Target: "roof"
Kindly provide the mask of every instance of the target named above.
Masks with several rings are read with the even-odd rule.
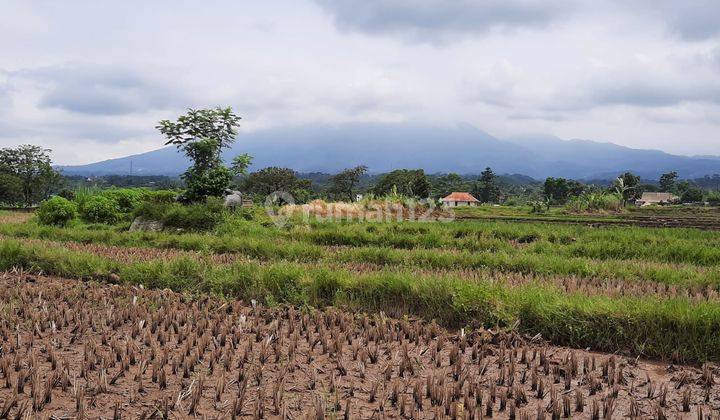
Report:
[[[666,192],[644,192],[641,197],[639,201],[648,202],[669,202],[674,201],[680,199],[676,195]]]
[[[467,202],[480,202],[470,194],[465,192],[453,192],[446,197],[442,199],[442,201]]]

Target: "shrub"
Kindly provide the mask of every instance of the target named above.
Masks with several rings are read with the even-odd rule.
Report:
[[[50,225],[64,226],[74,219],[77,211],[76,206],[74,203],[62,197],[56,196],[41,203],[37,212],[38,219],[41,224]]]
[[[580,196],[572,198],[566,206],[566,209],[571,212],[587,212],[610,211],[617,212],[622,210],[622,199],[618,194],[604,193],[585,193]]]
[[[212,229],[222,220],[223,212],[223,205],[221,200],[210,198],[204,203],[192,204],[184,205],[176,202],[170,203],[162,201],[158,202],[153,198],[149,198],[138,205],[133,212],[134,216],[149,220],[162,221],[165,227],[185,230],[196,231],[208,230]],[[162,200],[167,200],[168,194],[163,194],[156,197]]]
[[[531,202],[530,203],[531,208],[530,212],[534,214],[536,214],[543,213],[547,208],[547,202],[545,202],[540,200],[536,200]]]
[[[700,188],[694,187],[690,187],[682,193],[681,200],[684,203],[695,203],[703,201],[703,192]]]
[[[101,196],[112,200],[115,204],[117,211],[124,213],[128,213],[132,212],[135,206],[139,204],[146,193],[145,190],[137,188],[114,188],[102,191]]]
[[[71,201],[75,201],[75,192],[72,190],[65,188],[64,188],[59,191],[57,195]]]
[[[111,199],[101,195],[97,195],[86,199],[80,208],[80,216],[84,221],[94,223],[105,223],[110,224],[115,223],[118,219],[118,212],[116,203]]]
[[[161,221],[164,219],[165,215],[170,207],[170,204],[161,202],[156,202],[152,200],[144,201],[137,205],[133,212],[134,217],[140,217],[146,220],[150,220]]]
[[[710,191],[707,196],[707,200],[710,205],[716,206],[720,205],[720,191],[714,190],[715,191]]]
[[[149,191],[145,196],[143,200],[156,203],[167,203],[167,204],[175,202],[178,195],[177,191],[167,190],[159,190],[155,191]]]
[[[187,205],[175,204],[169,205],[163,219],[164,225],[167,227],[194,231],[209,230],[214,228],[222,219],[223,206],[221,201],[209,198],[205,204],[193,204]]]

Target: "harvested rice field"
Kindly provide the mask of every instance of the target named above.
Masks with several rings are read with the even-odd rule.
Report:
[[[6,271],[2,314],[5,341],[0,362],[8,364],[10,381],[2,389],[4,369],[0,363],[0,399],[11,417],[32,415],[63,417],[168,417],[293,417],[343,417],[360,418],[513,417],[676,418],[720,415],[720,391],[714,383],[720,350],[720,232],[688,228],[665,228],[543,221],[463,220],[440,222],[342,220],[309,222],[291,217],[284,226],[276,226],[260,208],[241,213],[226,213],[213,229],[202,231],[131,232],[128,220],[107,224],[76,222],[67,227],[41,226],[33,215],[5,212],[0,227],[0,272]],[[18,383],[40,382],[15,395]],[[52,369],[49,349],[58,357]],[[160,363],[165,376],[160,390]]]
[[[435,323],[409,317],[393,318],[381,313],[348,312],[337,309],[268,305],[128,285],[109,285],[17,272],[0,274],[0,336],[3,345],[0,360],[0,418],[262,418],[569,418],[716,418],[720,412],[720,385],[715,382],[719,371],[715,365],[683,366],[549,345],[540,337],[489,329],[447,329]]]

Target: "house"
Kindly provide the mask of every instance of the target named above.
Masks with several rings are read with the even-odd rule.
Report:
[[[681,199],[675,195],[671,193],[663,192],[644,192],[640,198],[636,200],[636,205],[640,206],[669,204],[678,203]]]
[[[478,206],[481,202],[470,194],[465,192],[452,192],[451,194],[443,198],[442,202],[444,206],[452,207],[461,206]]]

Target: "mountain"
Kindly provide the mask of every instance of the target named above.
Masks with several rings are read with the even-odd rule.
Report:
[[[400,123],[353,123],[353,124],[287,127],[240,134],[233,148],[223,155],[227,161],[239,153],[248,153],[255,157],[251,170],[271,166],[288,167],[303,173],[318,172],[331,173],[361,164],[368,165],[370,172],[378,173],[400,168],[422,168],[429,173],[479,173],[488,165],[497,173],[523,174],[538,179],[543,179],[548,176],[558,176],[579,179],[608,179],[616,177],[621,171],[630,170],[644,178],[657,179],[661,173],[676,170],[684,178],[692,178],[720,172],[720,157],[713,156],[693,157],[673,155],[655,150],[642,150],[586,140],[565,140],[543,136],[505,139],[498,139],[472,126],[462,125],[450,127]],[[131,167],[134,175],[178,175],[189,166],[188,160],[172,146],[154,151],[85,165],[60,167],[65,174],[90,176],[94,175],[129,174]]]

